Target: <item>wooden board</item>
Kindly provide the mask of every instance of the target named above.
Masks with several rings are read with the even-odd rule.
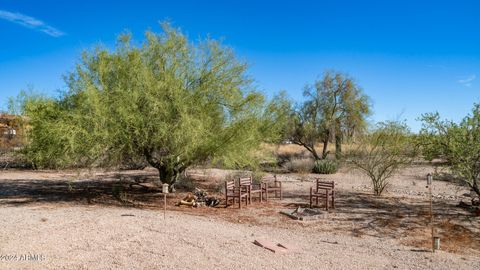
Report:
[[[255,244],[266,249],[271,251],[275,253],[286,253],[287,251],[288,250],[284,248],[279,246],[268,240],[264,239],[257,239],[254,241],[254,245]]]
[[[296,246],[289,243],[280,243],[277,245],[284,248],[289,252],[293,252],[297,253],[300,252],[300,248],[299,248]]]

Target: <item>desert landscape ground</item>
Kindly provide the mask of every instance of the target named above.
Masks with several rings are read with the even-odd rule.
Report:
[[[2,229],[0,251],[1,256],[28,254],[41,255],[39,260],[21,261],[5,257],[0,263],[1,269],[153,269],[192,269],[213,268],[238,269],[480,269],[480,219],[476,214],[457,206],[461,201],[468,202],[468,190],[460,184],[436,180],[433,185],[435,225],[441,238],[441,250],[431,253],[428,194],[425,185],[425,175],[434,170],[430,165],[420,164],[406,168],[394,178],[383,197],[372,196],[369,179],[358,172],[345,167],[333,175],[298,174],[292,173],[278,175],[284,186],[284,200],[272,199],[262,203],[256,201],[240,210],[236,205],[224,209],[221,187],[224,180],[237,172],[215,169],[192,169],[187,172],[195,178],[188,184],[207,190],[222,200],[218,208],[174,206],[188,192],[180,187],[176,193],[168,194],[166,220],[163,215],[163,195],[148,181],[157,178],[156,170],[149,168],[137,171],[25,171],[5,170],[0,175],[0,225]],[[281,210],[307,206],[309,188],[317,177],[335,181],[337,185],[336,207],[315,221],[298,221],[281,214]],[[274,253],[253,244],[255,239],[267,239],[276,243],[287,243],[297,247],[299,251],[285,254]],[[135,182],[145,182],[141,187]]]

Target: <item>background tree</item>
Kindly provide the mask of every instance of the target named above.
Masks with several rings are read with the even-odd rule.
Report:
[[[363,172],[371,179],[374,193],[375,195],[380,196],[387,186],[392,176],[402,168],[412,162],[416,154],[416,149],[413,144],[411,135],[406,124],[397,122],[386,122],[384,123],[379,123],[373,131],[361,137],[357,143],[355,148],[351,151],[349,155],[352,159],[353,164]]]
[[[471,115],[466,116],[460,123],[456,123],[446,120],[441,120],[439,113],[433,113],[422,115],[423,126],[420,132],[419,139],[424,155],[427,160],[438,158],[445,160],[452,173],[460,178],[480,197],[480,104],[475,104]]]
[[[276,121],[278,117],[273,112],[280,107],[282,99],[276,100],[267,106],[263,95],[253,89],[251,81],[246,75],[247,66],[236,59],[232,51],[215,41],[207,39],[194,45],[180,32],[164,24],[162,34],[147,32],[145,41],[141,47],[136,47],[131,43],[129,34],[120,35],[116,50],[112,52],[100,47],[84,53],[76,69],[66,77],[68,88],[59,99],[30,99],[25,106],[25,112],[30,118],[29,144],[25,152],[37,165],[53,167],[78,166],[117,166],[127,157],[142,159],[159,171],[159,178],[164,183],[174,184],[180,174],[188,167],[205,161],[222,162],[226,167],[250,166],[255,160],[250,153],[265,139],[271,139],[278,135],[281,121]]]
[[[317,160],[326,158],[328,154],[328,145],[331,140],[335,140],[336,152],[337,158],[341,153],[341,145],[345,137],[352,138],[357,132],[365,130],[366,124],[366,118],[370,113],[370,106],[368,96],[366,96],[358,85],[349,77],[339,72],[327,71],[324,75],[322,80],[318,81],[312,86],[307,86],[304,91],[305,102],[292,112],[291,124],[288,134],[292,142],[306,148],[313,156]],[[323,148],[320,155],[315,148],[317,143],[323,143]]]

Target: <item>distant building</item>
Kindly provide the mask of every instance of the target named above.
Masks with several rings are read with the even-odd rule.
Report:
[[[0,114],[0,148],[5,149],[17,147],[21,146],[22,140],[21,117],[14,115],[4,114]]]

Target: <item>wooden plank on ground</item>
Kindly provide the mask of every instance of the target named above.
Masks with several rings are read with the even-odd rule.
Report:
[[[284,248],[279,246],[268,240],[264,239],[257,239],[254,241],[254,245],[255,244],[266,249],[271,251],[275,253],[283,253],[287,252],[287,249]]]
[[[290,252],[294,252],[296,253],[300,252],[300,248],[299,248],[296,246],[292,244],[288,243],[279,243],[278,246],[279,246],[286,249],[286,251]]]

